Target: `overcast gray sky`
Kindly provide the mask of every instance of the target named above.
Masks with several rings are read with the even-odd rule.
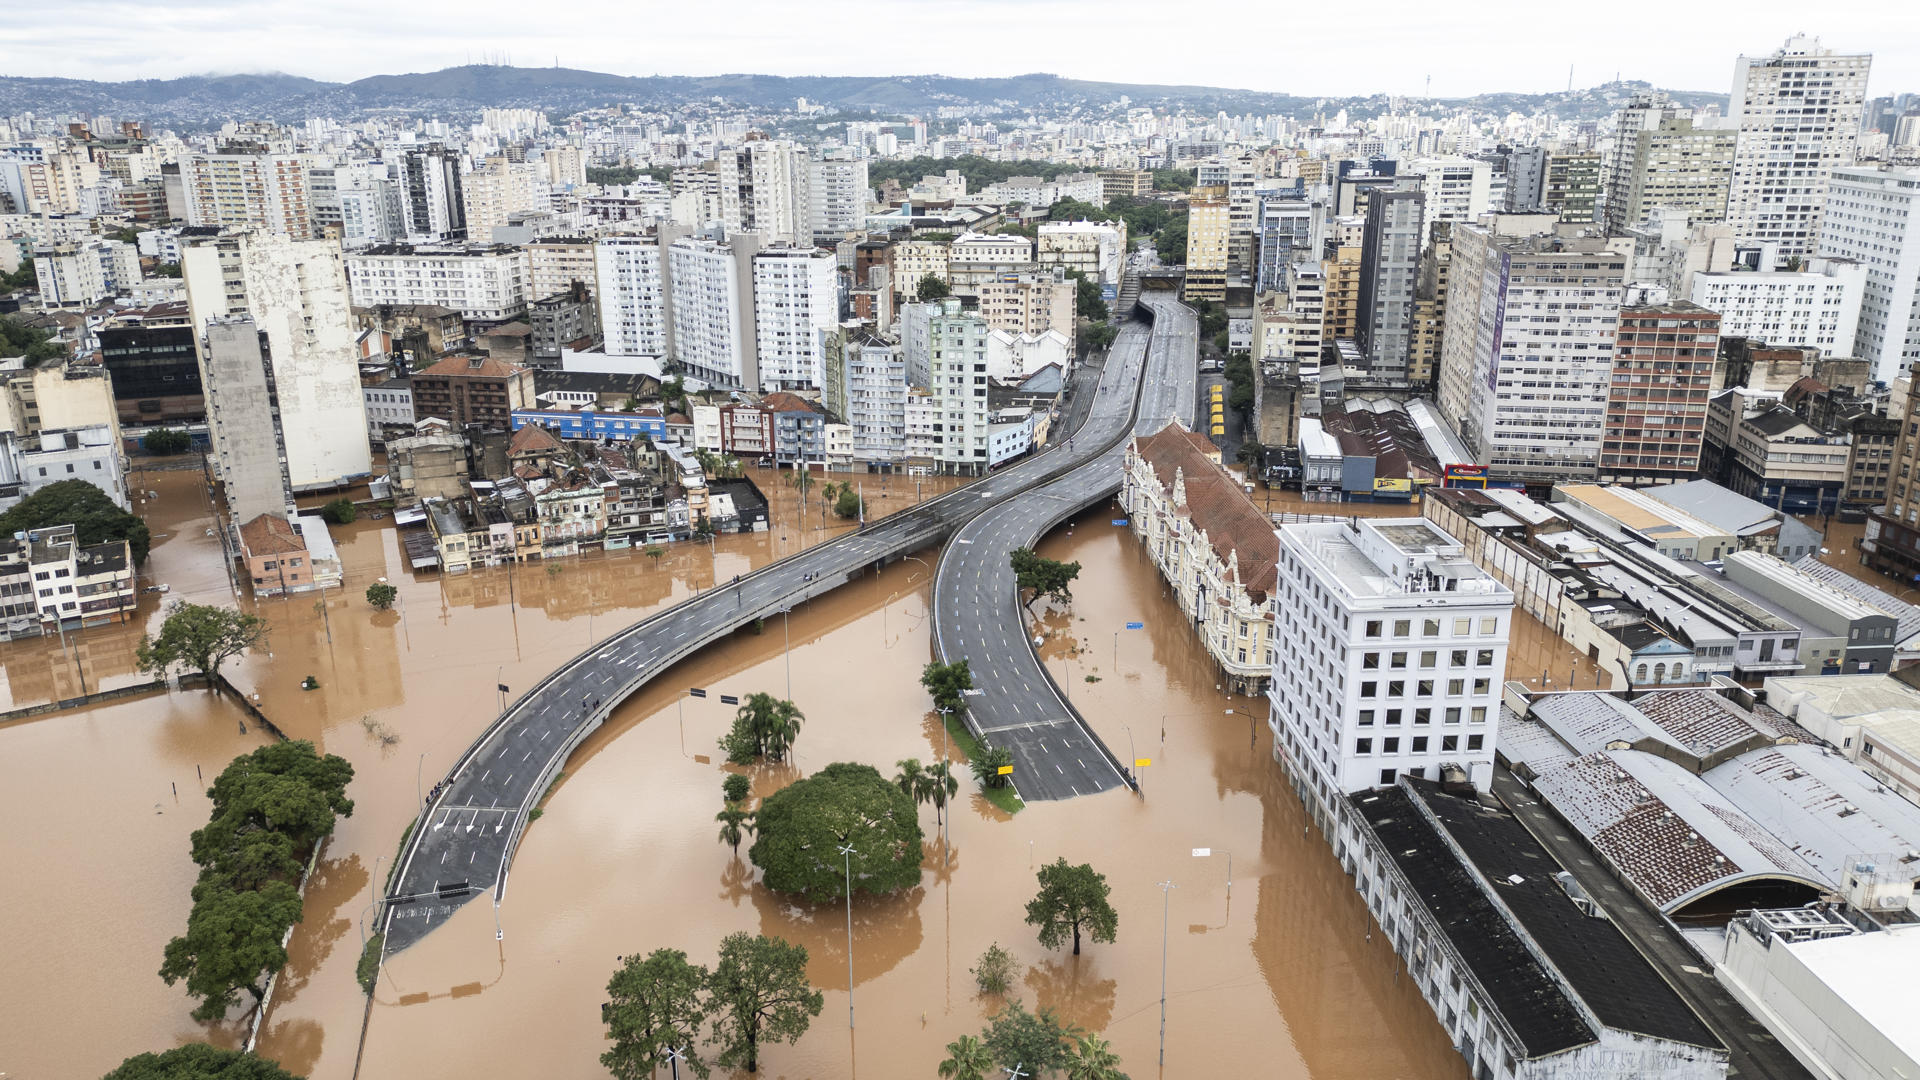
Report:
[[[0,74],[124,79],[275,70],[333,81],[445,67],[505,54],[521,66],[565,66],[632,75],[743,72],[789,75],[938,74],[989,77],[1043,71],[1087,79],[1229,86],[1303,94],[1422,93],[1455,96],[1495,90],[1539,91],[1575,85],[1593,85],[1619,75],[1673,88],[1726,91],[1736,54],[1768,54],[1794,31],[1819,35],[1830,47],[1873,52],[1872,94],[1920,90],[1920,5],[1910,0],[1686,0],[1664,4],[1535,0],[1373,0],[1287,4],[1233,0],[1211,4],[1157,0],[735,0],[699,4],[658,0],[564,0],[534,5],[496,0],[22,0],[0,17]]]

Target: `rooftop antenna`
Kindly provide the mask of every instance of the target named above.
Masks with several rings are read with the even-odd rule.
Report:
[[[1426,87],[1425,96],[1430,99],[1431,97],[1431,74],[1429,73],[1426,77]]]
[[[1568,81],[1567,92],[1570,94],[1573,88],[1574,65],[1570,63],[1569,72],[1569,77]]]

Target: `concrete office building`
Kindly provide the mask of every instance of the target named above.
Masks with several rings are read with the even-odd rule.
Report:
[[[1719,336],[1720,315],[1702,306],[1685,303],[1622,308],[1597,473],[1602,483],[1663,484],[1691,479],[1699,471]]]
[[[1261,193],[1255,219],[1256,270],[1254,276],[1255,293],[1262,294],[1285,288],[1288,273],[1293,265],[1300,262],[1318,263],[1322,255],[1326,218],[1325,205],[1309,199],[1297,188]]]
[[[1600,220],[1597,213],[1603,185],[1601,155],[1597,152],[1555,152],[1547,156],[1542,205],[1544,210],[1558,215],[1563,223],[1590,224]]]
[[[1123,275],[1128,249],[1126,224],[1117,220],[1104,222],[1083,221],[1065,222],[1043,222],[1038,226],[1036,260],[1041,269],[1077,270],[1096,282],[1118,286]]]
[[[1754,339],[1773,347],[1801,347],[1817,349],[1824,357],[1853,357],[1866,284],[1867,266],[1851,259],[1812,258],[1802,270],[1701,272],[1693,275],[1691,302],[1721,315],[1720,333],[1724,336]]]
[[[371,473],[364,397],[359,379],[357,342],[359,330],[352,315],[343,252],[331,241],[296,241],[259,234],[220,237],[184,250],[182,264],[190,316],[197,333],[217,318],[245,317],[270,343],[264,353],[275,388],[274,407],[285,442],[285,472],[293,494],[334,488]],[[202,381],[211,425],[219,412],[233,416],[233,407],[220,400],[227,391],[213,376],[202,341]]]
[[[1738,58],[1726,121],[1738,131],[1728,206],[1728,221],[1741,245],[1769,245],[1780,260],[1813,254],[1821,232],[1821,218],[1833,169],[1852,166],[1863,113],[1871,55],[1841,53],[1821,45],[1818,39],[1795,35],[1770,56]]]
[[[1545,189],[1546,149],[1540,146],[1515,148],[1505,155],[1506,183],[1498,208],[1511,213],[1533,213],[1542,210]]]
[[[408,150],[399,157],[396,169],[404,234],[409,241],[417,243],[458,242],[468,239],[463,177],[459,152],[436,144],[423,148]]]
[[[503,156],[495,156],[462,178],[465,223],[468,237],[482,243],[496,242],[494,230],[506,228],[514,216],[545,208],[546,192],[538,180],[538,166],[532,163],[512,161]]]
[[[1618,114],[1613,158],[1606,185],[1604,218],[1609,233],[1617,233],[1640,223],[1659,210],[1684,210],[1689,224],[1724,221],[1738,133],[1733,128],[1697,127],[1690,111],[1675,107],[1660,93],[1639,97]]]
[[[832,156],[810,162],[810,189],[809,208],[811,237],[819,239],[837,239],[863,230],[870,196],[867,161],[846,156]],[[845,155],[845,150],[830,153]]]
[[[1225,188],[1203,188],[1196,186],[1189,201],[1188,227],[1184,285],[1184,298],[1190,301],[1224,302],[1229,265],[1230,210]]]
[[[1504,216],[1487,225],[1455,226],[1448,310],[1443,336],[1439,393],[1440,412],[1455,419],[1468,450],[1498,478],[1536,483],[1589,479],[1596,475],[1602,446],[1630,241],[1507,234]],[[1516,222],[1523,233],[1532,218]]]
[[[772,247],[760,250],[752,258],[752,305],[761,385],[789,389],[820,389],[825,375],[825,339],[839,324],[839,295],[836,262],[832,252],[813,248]]]
[[[667,247],[668,308],[671,337],[671,355],[694,377],[724,388],[758,390],[763,386],[758,360],[754,299],[754,257],[759,249],[759,239],[754,233],[735,233],[723,240],[706,236],[677,238]]]
[[[1419,191],[1376,191],[1369,200],[1360,272],[1357,343],[1379,378],[1402,379],[1406,378],[1413,331],[1413,314],[1421,254],[1424,195]]]
[[[203,377],[207,386],[208,420],[211,449],[232,520],[245,523],[263,515],[287,516],[293,503],[286,439],[283,434],[270,337],[245,315],[231,316],[216,315],[204,325],[201,343]],[[354,435],[365,443],[364,426]]]
[[[1346,794],[1393,785],[1400,776],[1437,779],[1453,768],[1479,791],[1490,786],[1514,592],[1468,560],[1461,543],[1425,519],[1392,521],[1352,521],[1279,525],[1279,554],[1272,603],[1274,641],[1290,643],[1273,657],[1269,693],[1275,757],[1283,762],[1315,819],[1330,830]]]
[[[261,148],[235,148],[219,153],[186,155],[180,163],[189,225],[265,231],[299,240],[313,236],[312,215],[307,186],[307,162],[299,155],[270,153]]]
[[[1829,186],[1818,251],[1824,256],[1854,260],[1866,269],[1852,355],[1872,361],[1874,379],[1892,384],[1920,360],[1920,169],[1906,168],[1843,167],[1835,170]]]

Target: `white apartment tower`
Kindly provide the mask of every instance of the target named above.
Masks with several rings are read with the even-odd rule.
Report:
[[[331,488],[371,472],[364,395],[359,379],[357,341],[359,330],[352,316],[343,253],[334,241],[295,240],[259,233],[224,236],[183,250],[182,267],[191,324],[201,347],[200,362],[210,426],[217,449],[223,424],[259,424],[249,398],[239,403],[240,416],[223,403],[221,383],[204,350],[207,327],[214,319],[247,318],[265,336],[278,426],[284,441],[287,480],[294,493]]]
[[[1483,792],[1491,781],[1514,597],[1508,588],[1469,561],[1460,542],[1426,519],[1281,524],[1275,593],[1270,708],[1275,756],[1286,765],[1296,786],[1324,824],[1342,795],[1394,784],[1401,774],[1438,780],[1454,767]]]
[[[1453,418],[1469,450],[1499,478],[1549,482],[1595,477],[1597,471],[1631,240],[1502,234],[1505,221],[1527,222],[1529,215],[1496,215],[1485,225],[1455,225],[1448,307],[1440,360],[1439,403],[1443,414]]]
[[[723,388],[760,390],[755,323],[753,257],[758,250],[758,237],[751,233],[736,233],[725,240],[688,236],[674,240],[667,249],[668,309],[671,326],[672,354],[689,374]]]
[[[949,298],[931,303],[905,305],[902,313],[906,371],[910,380],[924,372],[929,396],[931,432],[915,430],[928,425],[914,423],[916,398],[908,398],[908,453],[916,457],[916,446],[929,448],[927,454],[942,471],[978,474],[988,467],[988,433],[990,413],[987,396],[989,337],[992,329],[982,317],[962,313],[959,299]]]
[[[833,333],[839,322],[837,257],[827,249],[774,247],[760,250],[752,259],[753,290],[752,296],[760,380],[763,385],[787,389],[819,389],[823,384],[826,359],[823,335]]]
[[[1891,384],[1920,360],[1920,169],[1863,167],[1838,168],[1832,178],[1818,247],[1823,255],[1853,259],[1866,269],[1852,354],[1872,361],[1874,378]]]
[[[1833,169],[1852,165],[1862,119],[1871,58],[1870,54],[1843,54],[1821,46],[1817,38],[1794,36],[1771,56],[1738,58],[1727,119],[1738,132],[1728,206],[1728,221],[1742,245],[1776,245],[1779,259],[1813,254]]]
[[[1722,316],[1718,332],[1723,336],[1759,339],[1774,347],[1804,347],[1818,349],[1824,357],[1853,357],[1866,277],[1866,266],[1852,259],[1813,258],[1799,271],[1727,271],[1695,273],[1692,280],[1691,302]]]
[[[838,239],[850,233],[864,232],[869,195],[868,161],[844,156],[836,156],[810,162],[810,220],[812,239]]]
[[[763,243],[805,246],[813,243],[810,152],[787,141],[750,138],[737,152],[723,153],[718,159],[722,188],[731,187],[737,193],[738,223],[723,214],[726,225],[758,233]],[[729,202],[729,192],[721,192],[722,208]]]
[[[615,356],[665,356],[671,348],[672,334],[670,289],[667,276],[667,249],[673,238],[670,233],[663,235],[617,235],[602,237],[594,243],[595,288],[605,353]]]

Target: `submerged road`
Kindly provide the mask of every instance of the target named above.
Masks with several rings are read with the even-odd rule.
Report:
[[[1106,447],[1090,463],[981,512],[959,529],[939,560],[934,587],[935,649],[942,662],[968,661],[976,691],[966,699],[966,723],[976,736],[1013,753],[1015,789],[1025,801],[1063,799],[1129,784],[1123,764],[1095,735],[1043,665],[1028,638],[1029,625],[1009,559],[1014,548],[1031,547],[1055,527],[1119,489],[1129,434],[1151,434],[1176,417],[1191,427],[1196,403],[1197,318],[1168,292],[1142,293],[1139,303],[1152,315],[1152,322],[1125,324],[1108,362],[1145,363],[1148,372],[1138,400],[1103,388],[1074,443]]]
[[[767,566],[650,617],[611,636],[566,663],[520,697],[469,748],[444,779],[442,792],[426,809],[404,846],[387,900],[385,951],[393,954],[413,944],[479,893],[492,889],[496,905],[504,895],[507,871],[531,810],[575,747],[602,724],[619,703],[676,663],[739,628],[837,588],[858,574],[943,539],[985,508],[1046,483],[1100,457],[1125,431],[1124,423],[1099,437],[1081,436],[968,485]],[[1130,409],[1141,382],[1142,349],[1128,354],[1117,347],[1105,365],[1091,403],[1084,383],[1069,403],[1064,427],[1081,417]]]

